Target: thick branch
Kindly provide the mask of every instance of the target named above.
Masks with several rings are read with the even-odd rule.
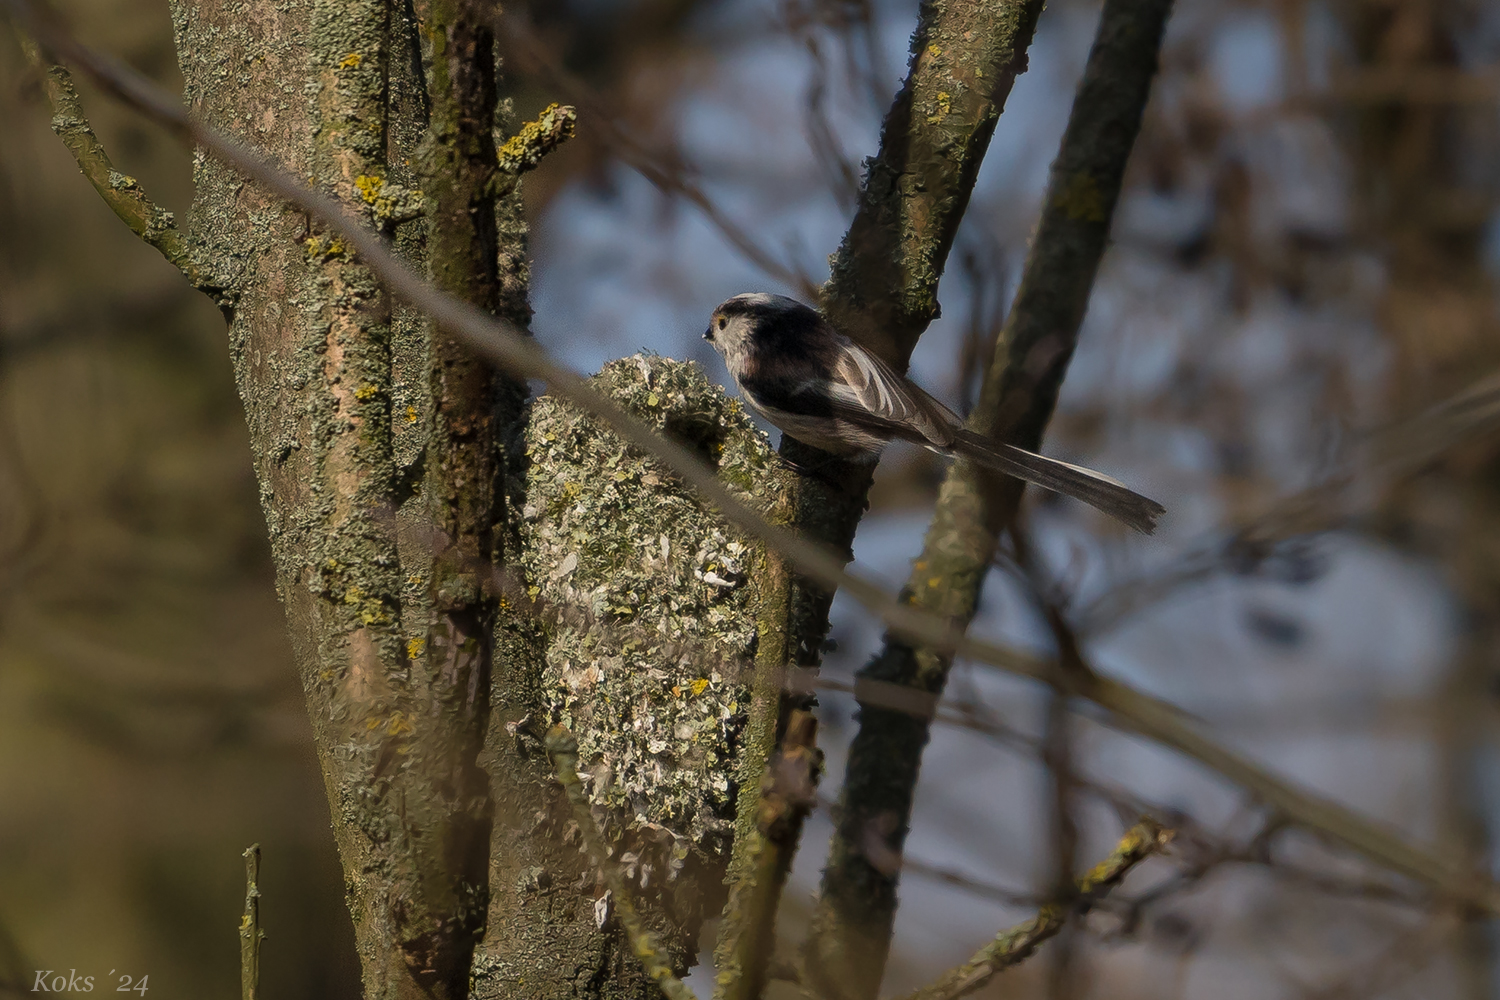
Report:
[[[1106,5],[1052,174],[1040,224],[1017,297],[969,424],[977,432],[1029,449],[1036,449],[1071,357],[1126,166],[1148,95],[1170,0],[1112,0]],[[808,969],[832,995],[872,997],[879,985],[894,917],[899,868],[874,859],[868,840],[879,840],[878,854],[900,855],[931,720],[861,701],[860,729],[849,751],[840,815],[809,945]],[[958,462],[949,468],[924,546],[905,590],[909,602],[965,626],[973,617],[1000,532],[1014,517],[1024,484]],[[891,636],[884,651],[861,672],[861,681],[907,687],[936,697],[943,689],[953,656]]]
[[[951,970],[929,985],[905,996],[900,1000],[956,1000],[982,987],[997,973],[1020,963],[1030,956],[1038,946],[1061,931],[1071,916],[1083,913],[1124,879],[1136,865],[1162,850],[1171,841],[1172,833],[1150,819],[1142,819],[1125,834],[1112,853],[1078,881],[1075,898],[1050,903],[1042,907],[1036,917],[1000,933],[966,963]]]
[[[917,340],[938,311],[937,288],[984,155],[1015,78],[1026,68],[1026,55],[1043,3],[1039,0],[927,0],[921,5],[906,81],[883,122],[879,152],[869,165],[853,222],[832,262],[832,274],[823,292],[821,306],[834,325],[904,371]],[[820,470],[800,483],[795,522],[803,535],[829,547],[847,562],[855,531],[867,506],[873,466],[840,462],[784,434],[780,451],[792,464]],[[794,665],[813,669],[820,663],[833,591],[796,576],[789,586],[789,647]],[[847,969],[832,973],[840,981],[846,981]]]

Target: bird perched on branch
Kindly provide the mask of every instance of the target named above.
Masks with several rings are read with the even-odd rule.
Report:
[[[749,406],[791,437],[849,460],[873,462],[892,439],[907,440],[949,457],[964,457],[977,464],[1084,502],[1149,535],[1166,508],[1105,475],[986,438],[965,428],[961,418],[910,380],[834,329],[817,311],[790,298],[763,293],[746,293],[729,298],[715,310],[704,338],[714,345]]]

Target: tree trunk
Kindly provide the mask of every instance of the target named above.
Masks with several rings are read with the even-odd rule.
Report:
[[[627,953],[534,737],[559,720],[575,729],[601,821],[679,967],[694,953],[703,906],[716,903],[732,817],[734,742],[744,722],[760,595],[750,582],[764,554],[596,424],[545,399],[527,411],[524,384],[500,375],[389,297],[337,237],[210,158],[198,156],[188,246],[205,284],[221,290],[275,563],[330,802],[368,997],[466,997],[472,984],[480,995],[653,997],[657,990]],[[479,11],[457,2],[250,5],[214,0],[172,7],[190,105],[209,125],[260,148],[379,228],[441,287],[522,325],[527,321],[525,231],[515,179],[496,176],[494,42]],[[787,487],[764,438],[697,370],[641,357],[612,366],[604,387],[715,462],[750,496],[775,498]]]

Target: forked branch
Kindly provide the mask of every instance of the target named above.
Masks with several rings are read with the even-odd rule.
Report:
[[[22,45],[29,62],[43,74],[45,91],[52,111],[51,127],[74,158],[85,177],[110,209],[142,240],[159,251],[165,259],[179,269],[194,287],[207,291],[212,290],[190,253],[186,236],[177,226],[173,214],[159,207],[148,197],[135,178],[118,171],[83,111],[71,74],[65,67],[49,63],[31,41],[23,40]]]

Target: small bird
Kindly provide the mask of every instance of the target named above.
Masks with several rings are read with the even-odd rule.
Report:
[[[985,438],[965,428],[961,418],[910,380],[837,331],[816,310],[785,296],[748,292],[726,300],[714,312],[704,338],[714,345],[750,407],[794,439],[853,461],[874,462],[891,439],[907,440],[949,457],[963,457],[982,466],[1083,501],[1148,535],[1165,508],[1106,475]]]

